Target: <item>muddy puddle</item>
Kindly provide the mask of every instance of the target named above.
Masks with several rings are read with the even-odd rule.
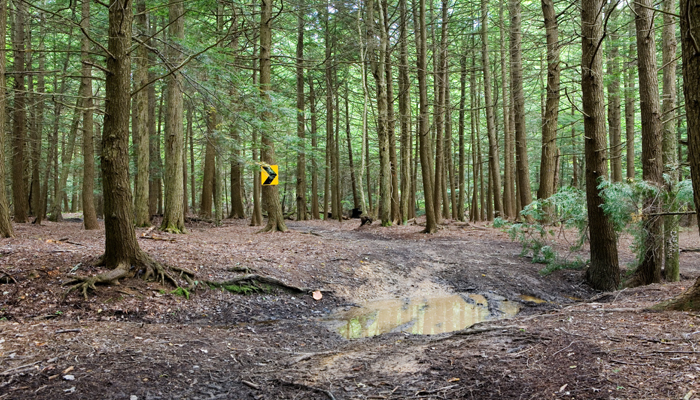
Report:
[[[391,332],[403,332],[420,335],[445,333],[463,329],[482,321],[511,317],[518,313],[521,307],[516,303],[505,300],[491,300],[492,305],[484,296],[477,294],[459,294],[445,297],[379,300],[366,303],[357,308],[339,312],[330,318],[328,322],[340,335],[348,339],[353,339],[374,336]]]

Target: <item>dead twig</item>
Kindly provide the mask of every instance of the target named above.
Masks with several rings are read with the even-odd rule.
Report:
[[[82,329],[78,328],[74,329],[68,329],[58,330],[54,332],[54,334],[71,333],[78,333],[82,332]]]
[[[251,388],[256,390],[260,390],[260,386],[252,382],[244,380],[243,380],[240,382],[247,386]]]

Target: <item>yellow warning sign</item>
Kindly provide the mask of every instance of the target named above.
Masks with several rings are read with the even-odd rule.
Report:
[[[278,165],[262,165],[261,168],[261,181],[262,185],[278,185],[279,181],[278,176]]]

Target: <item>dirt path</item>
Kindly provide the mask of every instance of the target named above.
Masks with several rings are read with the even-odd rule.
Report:
[[[258,234],[243,221],[228,221],[221,229],[202,224],[188,226],[190,235],[158,235],[166,240],[140,239],[141,246],[162,262],[195,270],[201,279],[221,281],[241,274],[242,267],[295,286],[323,290],[324,298],[317,302],[309,295],[275,291],[241,295],[218,290],[196,290],[189,300],[169,292],[173,289],[132,279],[114,287],[101,287],[87,302],[77,295],[63,296],[70,273],[87,274],[98,272],[92,265],[103,246],[104,231],[85,232],[76,221],[41,226],[15,225],[18,238],[0,240],[0,268],[14,279],[0,280],[0,399],[110,398],[119,399],[413,399],[468,398],[693,399],[700,392],[699,333],[700,316],[690,313],[647,313],[642,308],[682,291],[700,272],[699,253],[682,253],[683,282],[621,291],[600,297],[583,284],[580,271],[563,270],[543,278],[537,271],[542,267],[519,256],[521,247],[496,228],[452,224],[431,237],[419,233],[420,226],[383,228],[350,222],[290,222],[288,234]],[[338,309],[350,309],[367,300],[450,295],[481,293],[489,299],[503,298],[519,303],[523,310],[516,318],[486,322],[453,334],[413,335],[401,331],[363,339],[345,340],[326,321]],[[681,247],[699,247],[696,230],[681,236]],[[625,238],[620,246],[622,260],[632,260]],[[539,304],[521,300],[521,294],[547,301]]]

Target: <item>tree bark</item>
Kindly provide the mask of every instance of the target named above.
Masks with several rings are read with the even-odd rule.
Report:
[[[82,68],[82,81],[81,83],[83,103],[83,164],[82,203],[84,228],[87,230],[99,229],[94,201],[94,178],[95,174],[94,155],[94,127],[93,112],[94,102],[92,96],[92,69],[90,65],[90,55],[89,57],[90,45],[89,38],[83,37],[81,41],[81,57],[83,61]],[[83,0],[81,8],[81,26],[86,32],[89,31],[90,11],[90,0]]]
[[[466,91],[466,76],[467,72],[466,63],[467,55],[466,48],[460,60],[460,92],[459,115],[458,138],[459,142],[458,146],[459,156],[459,165],[458,188],[459,194],[457,215],[460,221],[464,221],[465,218],[464,213],[465,213],[464,204],[466,200],[465,185],[466,174],[465,173],[465,164],[466,160],[465,151],[465,142],[464,138],[465,130],[465,123]]]
[[[137,57],[136,67],[134,78],[136,89],[141,89],[135,96],[135,112],[133,133],[136,145],[137,163],[137,169],[136,180],[134,184],[134,191],[135,225],[141,227],[150,226],[149,201],[149,180],[150,157],[148,123],[148,89],[142,87],[148,83],[148,48],[144,45],[139,45],[136,53]],[[145,0],[137,0],[137,14],[135,18],[137,31],[141,40],[145,40],[149,37],[148,17],[146,10]]]
[[[552,196],[556,190],[554,182],[556,173],[557,147],[556,140],[557,134],[560,93],[560,66],[558,28],[557,18],[553,0],[541,0],[545,24],[547,45],[547,87],[546,92],[547,96],[542,131],[542,141],[539,188],[537,195],[539,199],[546,199]],[[550,220],[554,212],[553,208],[549,208],[545,211]]]
[[[423,189],[425,201],[426,225],[424,233],[435,233],[437,230],[437,223],[432,195],[433,191],[431,177],[433,173],[430,161],[431,157],[430,144],[430,135],[429,106],[427,92],[427,79],[426,75],[427,65],[427,33],[425,15],[426,9],[425,0],[419,0],[419,4],[417,8],[417,27],[415,35],[416,36],[417,58],[417,69],[419,92],[419,100],[420,108],[418,120],[419,129],[417,133],[419,143],[421,171],[423,179]]]
[[[411,144],[410,140],[411,136],[410,103],[410,84],[408,68],[408,61],[407,26],[408,22],[406,6],[406,0],[399,0],[400,20],[400,31],[399,44],[400,48],[399,73],[399,105],[400,135],[400,223],[405,224],[408,219],[409,212],[411,179],[410,175],[411,161]]]
[[[6,175],[5,170],[5,129],[0,129],[0,184],[0,213],[0,237],[8,238],[14,236],[13,228],[10,220],[10,216],[4,184]],[[6,32],[7,14],[7,0],[0,0],[0,32]],[[6,82],[5,74],[6,70],[6,55],[4,51],[0,56],[0,87],[5,88]],[[6,96],[0,96],[0,127],[4,127],[6,120]],[[0,48],[4,49],[6,45],[6,35],[0,35]]]
[[[636,53],[634,41],[630,41],[627,54],[628,62],[626,63],[624,76],[625,82],[625,119],[626,141],[626,177],[628,181],[633,181],[635,177],[635,97],[635,84],[634,75],[636,68],[634,68],[636,61]],[[629,23],[630,36],[634,36],[634,25]]]
[[[304,13],[299,6],[297,18],[297,35],[296,58],[296,90],[297,126],[297,134],[299,141],[298,147],[296,179],[296,200],[297,220],[307,220],[306,187],[306,149],[305,126],[304,67]]]
[[[613,21],[618,17],[614,7],[610,7],[607,11],[612,14],[609,17],[610,31],[606,45],[609,49],[607,62],[608,90],[608,120],[610,143],[610,152],[611,182],[622,182],[622,152],[621,129],[621,120],[620,81],[618,36]],[[615,3],[610,2],[611,6]]]
[[[496,134],[495,109],[496,105],[492,95],[491,65],[489,59],[488,32],[488,0],[481,0],[481,30],[482,52],[482,67],[484,83],[484,96],[486,109],[487,131],[489,146],[489,173],[493,197],[493,203],[488,202],[493,205],[496,217],[503,217],[503,205],[500,191],[501,185],[498,140]],[[493,219],[489,215],[489,220]]]
[[[640,102],[640,107],[642,122],[642,159],[643,179],[651,185],[661,189],[664,183],[663,178],[662,130],[658,88],[656,48],[652,7],[653,3],[649,0],[640,0],[635,7],[636,16],[635,21],[637,36],[638,63]],[[661,267],[663,263],[663,218],[657,215],[647,215],[661,213],[661,196],[653,196],[644,200],[643,230],[644,256],[635,274],[627,284],[633,286],[650,284],[661,281]]]
[[[663,158],[664,172],[670,177],[664,186],[671,195],[679,179],[678,142],[676,135],[676,112],[675,114],[677,92],[676,87],[676,56],[677,50],[675,18],[670,14],[675,12],[675,0],[665,0],[663,4],[664,14],[663,19],[664,23],[662,32],[663,66],[663,100],[661,117],[663,121]],[[664,278],[668,281],[680,281],[678,232],[680,216],[670,215],[664,217]],[[673,201],[667,211],[679,211]]]
[[[265,101],[270,102],[269,92],[271,89],[271,60],[270,55],[272,44],[272,33],[271,29],[272,13],[272,0],[261,0],[260,48],[260,78],[261,98]],[[262,188],[262,194],[267,207],[268,217],[268,221],[266,226],[262,231],[278,231],[285,232],[287,230],[279,199],[279,195],[277,186],[267,185]],[[261,133],[262,139],[262,162],[271,165],[275,165],[275,152],[274,143],[271,137],[271,131],[268,129],[264,129]],[[266,111],[262,116],[263,124],[267,125],[271,117]]]
[[[519,212],[525,206],[531,203],[532,199],[530,186],[529,171],[527,152],[527,136],[525,120],[525,104],[523,84],[522,57],[522,50],[521,43],[522,39],[521,28],[521,0],[509,0],[509,8],[511,20],[510,32],[511,34],[510,46],[511,56],[511,94],[513,98],[515,137],[516,159],[516,177],[517,189],[520,205],[517,210]]]
[[[167,78],[165,133],[165,193],[164,215],[160,230],[173,233],[186,233],[184,221],[182,171],[183,167],[184,136],[183,127],[183,78],[182,71],[174,71]],[[172,0],[169,3],[169,24],[168,28],[170,43],[167,54],[171,65],[178,66],[182,60],[181,44],[184,39],[184,24],[185,20],[184,2]]]
[[[200,201],[200,216],[205,219],[212,219],[212,212],[214,184],[216,148],[214,144],[215,140],[214,135],[215,123],[214,119],[216,114],[215,110],[209,105],[205,104],[206,132],[205,139],[206,143],[205,148],[205,156],[202,183],[202,189]]]
[[[355,170],[355,166],[353,158],[351,135],[350,118],[349,102],[350,92],[346,81],[345,95],[345,121],[346,125],[345,127],[347,143],[351,186],[353,198],[353,209],[361,209],[361,205],[357,190],[357,183]]]
[[[612,291],[618,287],[620,280],[616,238],[612,223],[602,209],[603,200],[598,189],[599,181],[607,176],[606,153],[607,144],[605,128],[604,97],[604,88],[602,62],[602,52],[598,51],[602,40],[602,15],[603,0],[582,0],[582,95],[584,119],[586,170],[586,194],[589,224],[590,236],[590,251],[591,257],[590,266],[586,273],[586,279],[592,287],[598,290]]]
[[[680,23],[682,54],[683,91],[685,98],[688,139],[688,156],[694,192],[694,201],[696,209],[700,209],[700,45],[697,40],[700,35],[700,27],[697,23],[700,19],[700,4],[694,2],[680,1]],[[692,287],[678,296],[654,307],[658,309],[681,310],[700,310],[700,278],[698,278]]]
[[[500,56],[501,70],[502,92],[504,144],[504,181],[503,204],[505,217],[513,221],[517,217],[515,194],[514,147],[514,135],[510,105],[512,98],[509,94],[508,89],[509,82],[507,65],[506,60],[507,33],[505,24],[504,11],[508,0],[501,0],[499,6],[500,41]]]
[[[308,79],[309,85],[309,99],[311,119],[311,129],[312,147],[314,154],[318,154],[317,122],[316,109],[316,101],[313,83],[313,78]],[[319,211],[318,192],[318,165],[317,167],[316,157],[312,157],[312,174],[311,207],[311,219],[319,219],[320,209]]]
[[[25,96],[25,26],[27,17],[26,2],[17,2],[16,6],[13,30],[14,84],[13,127],[12,156],[12,185],[14,216],[14,221],[20,223],[27,223],[28,213],[28,200],[25,184],[25,151],[27,118]]]

